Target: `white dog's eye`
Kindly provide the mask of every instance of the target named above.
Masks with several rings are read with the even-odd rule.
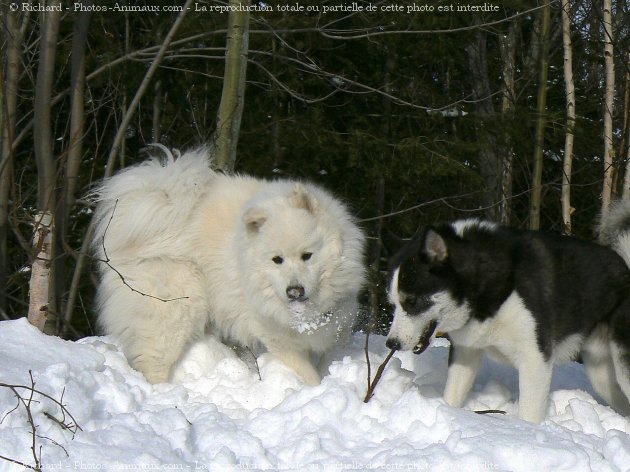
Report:
[[[310,252],[306,252],[302,254],[301,258],[303,261],[307,261],[311,258],[313,254]]]
[[[274,256],[272,259],[273,262],[278,265],[282,264],[284,260],[281,256]]]

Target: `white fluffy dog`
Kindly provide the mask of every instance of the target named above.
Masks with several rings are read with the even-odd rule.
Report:
[[[208,152],[203,149],[185,153],[175,160],[168,152],[166,164],[154,159],[124,170],[104,182],[94,193],[97,202],[94,250],[99,261],[101,281],[98,291],[99,321],[105,332],[118,338],[131,364],[154,383],[169,381],[171,368],[192,341],[209,331],[228,341],[255,349],[265,348],[310,384],[319,384],[320,377],[311,360],[311,353],[323,353],[339,340],[349,334],[357,313],[357,295],[364,281],[363,256],[364,236],[343,204],[317,185],[286,180],[268,181],[245,176],[229,176],[211,171]]]

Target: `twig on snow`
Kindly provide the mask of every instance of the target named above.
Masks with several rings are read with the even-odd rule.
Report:
[[[383,373],[386,366],[395,353],[395,350],[391,350],[383,362],[379,367],[371,383],[369,383],[365,398],[364,399],[364,403],[367,403],[373,395],[376,387]],[[369,356],[368,358],[368,366],[369,364]]]
[[[36,394],[51,401],[59,407],[62,415],[61,420],[44,411],[44,415],[58,425],[63,429],[70,431],[73,435],[81,429],[72,415],[67,409],[63,403],[63,392],[60,401],[47,394],[35,388],[35,383],[32,372],[29,370],[31,385],[8,384],[0,382],[0,388],[7,388],[12,391],[17,400],[16,406],[3,415],[0,420],[0,424],[10,415],[22,406],[26,413],[32,439],[30,448],[34,459],[34,465],[30,465],[8,457],[0,455],[0,460],[4,460],[34,470],[42,472],[41,452],[42,446],[37,444],[37,439],[46,439],[63,450],[68,455],[67,451],[62,445],[48,437],[42,436],[37,433],[37,429],[31,408],[32,403],[40,403],[33,397]],[[28,396],[23,396],[19,390],[28,390]],[[69,418],[70,422],[66,419]]]
[[[505,415],[507,411],[495,409],[489,409],[487,410],[475,410],[474,412],[478,414],[501,414]]]

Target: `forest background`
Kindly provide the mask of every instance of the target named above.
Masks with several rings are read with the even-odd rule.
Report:
[[[18,2],[0,1],[0,320],[26,316],[43,330],[72,338],[95,334],[93,294],[96,280],[88,247],[92,209],[86,195],[95,182],[119,169],[161,153],[152,142],[181,150],[211,144],[218,168],[269,178],[290,177],[317,181],[348,202],[370,239],[366,259],[372,275],[364,307],[384,330],[388,316],[383,294],[383,274],[387,259],[405,237],[410,237],[421,225],[468,216],[484,217],[517,227],[551,230],[591,239],[596,220],[613,199],[629,198],[630,70],[630,5],[623,0],[404,1],[192,1],[148,2],[107,0]]]

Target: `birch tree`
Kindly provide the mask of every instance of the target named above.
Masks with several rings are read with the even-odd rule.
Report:
[[[34,126],[33,131],[34,149],[38,175],[37,205],[38,213],[34,218],[33,257],[28,318],[30,322],[43,331],[54,308],[50,306],[51,300],[50,293],[54,294],[54,276],[51,272],[54,242],[55,180],[56,172],[53,154],[53,143],[51,123],[51,104],[55,65],[55,59],[61,12],[61,0],[55,3],[60,11],[40,12],[41,37],[34,103]]]
[[[576,115],[575,104],[575,88],[573,76],[573,66],[570,18],[570,0],[562,0],[563,63],[564,65],[563,70],[566,93],[566,129],[564,151],[562,180],[561,203],[562,209],[563,231],[566,234],[571,234],[571,216],[572,212],[571,201],[571,184],[575,119]]]
[[[612,5],[612,0],[603,0],[603,20],[602,20],[604,39],[605,81],[604,112],[604,129],[603,134],[604,148],[603,152],[604,170],[604,180],[602,192],[602,214],[607,213],[612,197],[613,163],[613,131],[612,126],[614,106],[614,90],[615,84],[613,48]]]

